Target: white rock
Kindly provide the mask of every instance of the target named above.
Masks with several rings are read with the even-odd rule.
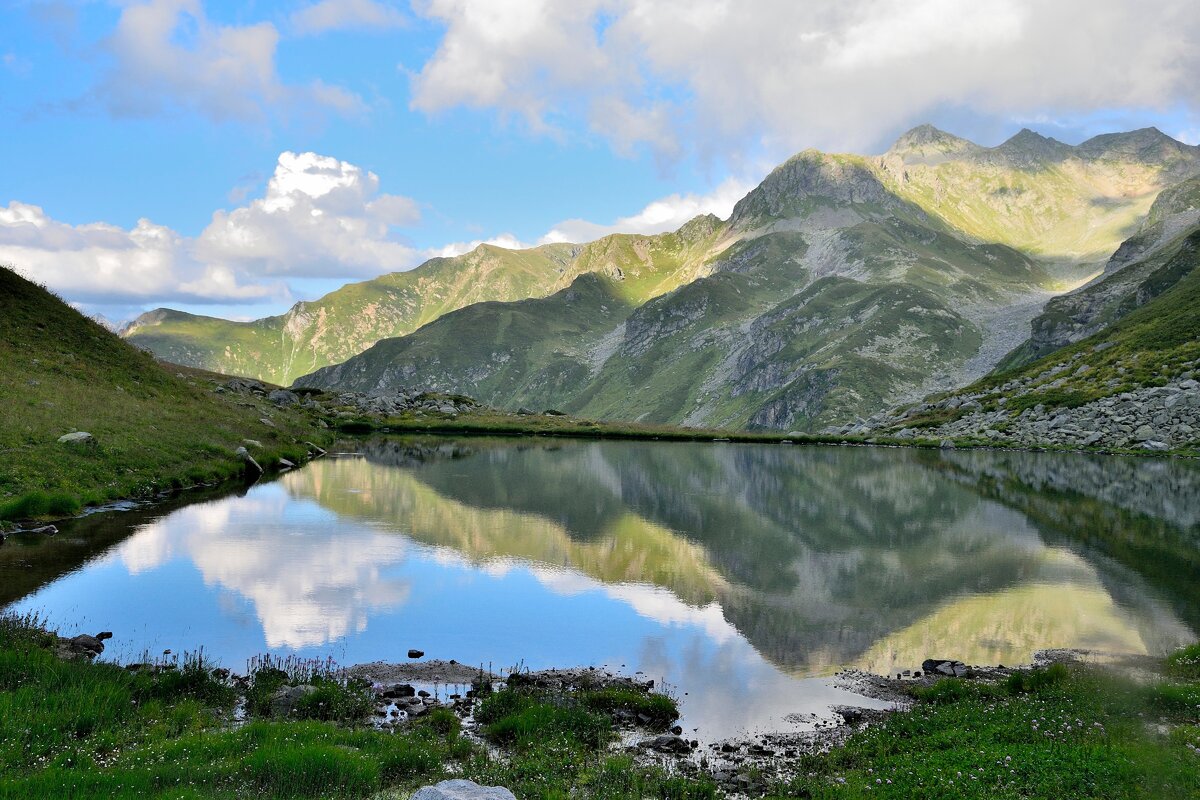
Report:
[[[58,438],[58,443],[63,444],[77,444],[90,445],[96,442],[95,438],[92,434],[82,431],[68,433]]]
[[[508,788],[482,786],[471,781],[462,779],[455,779],[441,782],[435,785],[423,787],[413,794],[410,800],[516,800],[514,795]]]

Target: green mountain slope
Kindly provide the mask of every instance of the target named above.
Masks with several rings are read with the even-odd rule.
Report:
[[[236,403],[212,393],[210,384],[176,374],[40,287],[0,267],[0,394],[0,519],[73,512],[82,504],[138,495],[234,474],[242,468],[233,453],[245,437],[254,437],[265,446],[255,454],[266,465],[285,452],[294,460],[305,451],[295,441],[313,438],[314,432],[298,413],[275,409],[269,402],[257,403],[240,394]],[[59,437],[77,430],[93,434],[94,443],[74,445],[59,443]],[[259,420],[266,415],[273,419],[270,428]]]
[[[1200,449],[1200,321],[1200,222],[1195,222],[1168,241],[1089,288],[1089,293],[1102,300],[1097,332],[1059,348],[1034,361],[1000,371],[953,393],[933,397],[876,425],[909,436],[1115,448]]]
[[[382,339],[407,334],[449,312],[481,302],[544,297],[566,287],[578,276],[593,272],[609,276],[618,283],[622,296],[639,303],[698,277],[723,226],[715,217],[700,217],[678,232],[654,236],[614,235],[586,245],[556,244],[518,251],[483,244],[468,254],[451,258],[435,258],[410,271],[386,274],[374,280],[348,285],[313,302],[299,303],[284,315],[241,323],[161,309],[140,316],[124,334],[129,340],[173,362],[285,384],[320,367],[340,363]]]
[[[1146,216],[1158,192],[1200,171],[1200,149],[1181,144],[1152,129],[1098,138],[1074,147],[1024,131],[998,147],[987,149],[924,125],[906,134],[883,156],[830,155],[808,150],[785,162],[736,205],[728,222],[702,216],[674,233],[655,236],[610,236],[592,244],[554,249],[555,267],[523,297],[497,296],[502,301],[405,330],[400,342],[381,342],[334,369],[318,369],[297,381],[302,385],[364,390],[405,387],[466,393],[503,408],[554,407],[596,417],[693,424],[809,429],[872,414],[890,405],[980,378],[1014,347],[1045,299],[1088,278]],[[363,318],[352,341],[329,360],[391,333]],[[582,324],[563,328],[564,290],[571,285],[583,293],[568,313]],[[610,282],[602,293],[573,282],[590,273]],[[145,330],[134,335],[161,352],[170,343],[150,341]],[[327,326],[340,324],[333,293]]]
[[[1162,270],[1166,265],[1183,263],[1178,258],[1180,251],[1187,246],[1193,226],[1200,222],[1200,176],[1164,190],[1155,201],[1140,230],[1120,246],[1108,262],[1103,273],[1086,286],[1072,293],[1055,298],[1046,304],[1045,311],[1033,320],[1031,338],[1003,360],[997,370],[1002,371],[1027,364],[1046,354],[1096,333],[1152,299],[1173,284],[1163,278],[1174,273]]]

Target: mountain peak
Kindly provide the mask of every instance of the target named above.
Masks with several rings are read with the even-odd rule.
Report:
[[[810,213],[814,204],[841,206],[856,204],[871,204],[888,205],[897,199],[882,185],[877,177],[858,157],[828,155],[815,150],[805,150],[777,167],[753,190],[735,205],[729,222],[734,228],[747,228],[770,220],[788,217],[805,217]]]
[[[976,148],[972,142],[944,131],[926,122],[911,129],[900,136],[888,151],[897,154],[916,152],[927,154],[934,152],[948,154]]]
[[[1195,160],[1200,152],[1200,148],[1187,145],[1171,137],[1155,127],[1148,127],[1127,132],[1104,134],[1093,137],[1078,145],[1076,150],[1082,157],[1095,159],[1106,158],[1122,158],[1138,160],[1147,163],[1162,163],[1166,161],[1174,161],[1181,157]]]
[[[1070,156],[1074,149],[1069,145],[1038,133],[1028,128],[1024,128],[992,150],[1012,160],[1023,162],[1034,162],[1048,160],[1060,160]]]

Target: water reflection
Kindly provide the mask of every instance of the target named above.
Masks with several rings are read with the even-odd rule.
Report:
[[[333,655],[344,662],[402,658],[409,646],[461,661],[542,666],[606,664],[668,680],[683,693],[688,724],[713,735],[751,725],[783,726],[785,714],[818,713],[849,698],[821,677],[847,664],[886,673],[935,655],[982,663],[1027,661],[1042,646],[1084,647],[1158,653],[1194,638],[1198,601],[1195,584],[1162,575],[1196,570],[1197,512],[1186,501],[1200,486],[1199,472],[1186,462],[1140,462],[1045,455],[634,443],[530,443],[382,440],[357,444],[366,458],[325,460],[237,497],[189,506],[138,524],[131,536],[82,568],[50,582],[18,603],[72,626],[115,628],[127,656],[146,648],[204,646],[234,666],[261,650]],[[1141,488],[1121,494],[1106,474]]]

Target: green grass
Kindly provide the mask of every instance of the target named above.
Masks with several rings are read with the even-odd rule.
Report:
[[[0,268],[0,404],[5,410],[0,416],[0,520],[70,515],[84,506],[233,478],[244,469],[233,453],[245,437],[263,443],[252,455],[267,469],[285,457],[295,462],[305,456],[304,440],[321,441],[321,435],[302,412],[279,409],[263,399],[245,395],[217,395],[212,392],[214,376],[159,363],[80,314],[47,291]],[[97,439],[94,447],[59,444],[56,439],[74,429],[91,432]],[[269,417],[275,427],[260,422]]]
[[[1162,682],[1145,687],[1095,668],[1055,665],[1048,668],[1018,673],[1001,683],[947,679],[913,692],[917,705],[910,712],[891,715],[883,723],[852,735],[843,746],[821,754],[803,756],[791,766],[798,778],[776,785],[773,795],[782,797],[835,798],[1014,798],[1192,798],[1200,795],[1200,755],[1187,747],[1200,733],[1199,685]],[[1147,723],[1164,721],[1177,726],[1169,736],[1160,736],[1149,729]]]
[[[61,660],[51,651],[56,638],[42,628],[37,618],[0,614],[0,800],[48,797],[99,798],[358,798],[404,796],[417,786],[453,776],[510,786],[523,798],[561,797],[602,798],[614,797],[711,798],[714,790],[708,781],[681,778],[612,754],[613,724],[607,709],[674,706],[669,700],[637,699],[619,692],[585,692],[560,697],[505,691],[491,696],[480,710],[500,751],[483,748],[462,736],[460,720],[448,709],[439,709],[393,733],[377,730],[360,722],[362,708],[346,714],[310,714],[339,720],[259,718],[260,707],[251,709],[251,721],[235,727],[232,714],[239,692],[234,683],[216,676],[201,657],[186,658],[176,669],[131,671],[112,664]],[[290,662],[284,670],[260,658],[254,684],[299,680],[326,687],[335,680],[310,662]],[[341,682],[338,689],[344,696],[362,696],[361,688]]]

